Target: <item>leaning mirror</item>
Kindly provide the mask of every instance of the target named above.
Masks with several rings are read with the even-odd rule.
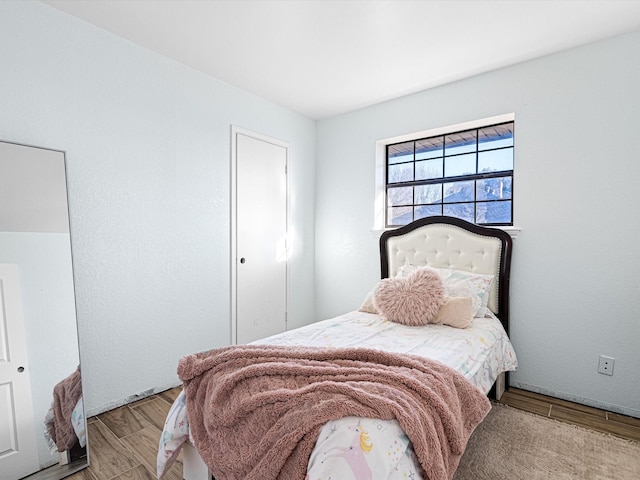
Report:
[[[4,142],[0,142],[0,471],[2,480],[15,480],[25,478],[32,480],[50,479],[57,480],[88,466],[86,425],[82,396],[66,183],[65,152]]]

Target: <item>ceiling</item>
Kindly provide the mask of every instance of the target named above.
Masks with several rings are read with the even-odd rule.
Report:
[[[49,5],[156,52],[312,119],[322,119],[572,47],[640,29],[640,1],[592,0],[494,1],[430,0],[419,1],[311,0],[244,0],[240,1],[206,0],[44,0]]]

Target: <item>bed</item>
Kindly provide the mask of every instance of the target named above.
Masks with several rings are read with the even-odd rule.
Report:
[[[229,396],[212,411],[202,412],[210,391],[237,375],[237,370],[213,380],[199,375],[209,369],[219,372],[224,362],[255,370],[254,358],[273,357],[288,369],[299,369],[280,383],[281,370],[275,376],[277,396],[304,372],[316,379],[318,367],[327,372],[325,361],[333,362],[330,371],[358,375],[357,381],[347,377],[348,389],[357,383],[357,398],[326,404],[326,397],[295,397],[299,405],[287,406],[286,414],[292,416],[298,411],[329,412],[318,420],[320,424],[297,437],[299,442],[285,465],[294,464],[291,471],[284,467],[276,478],[335,479],[376,478],[451,478],[471,432],[489,410],[487,396],[499,398],[508,383],[507,373],[516,369],[517,361],[509,337],[509,281],[512,243],[509,234],[499,229],[482,227],[452,217],[429,217],[383,233],[380,239],[381,283],[369,294],[358,310],[242,346],[232,346],[183,358],[179,370],[188,394],[181,393],[171,408],[158,447],[158,475],[160,479],[182,451],[184,480],[201,480],[214,478],[265,478],[264,469],[270,467],[283,448],[263,445],[270,434],[275,444],[288,435],[281,418],[265,426],[253,445],[245,436],[226,441],[238,429],[235,423],[226,433],[212,432],[209,416],[221,418],[217,428],[226,429],[230,411],[237,416],[237,396]],[[446,320],[417,327],[386,319],[396,314],[385,308],[379,292],[394,282],[404,288],[408,281],[426,273],[436,272],[445,290],[445,299],[464,300],[465,312],[473,310],[473,318],[461,327]],[[234,464],[264,448],[271,455],[262,467],[241,475],[228,473]],[[263,391],[266,379],[271,379],[271,369],[255,375],[254,399],[272,393]],[[365,370],[367,386],[380,378],[372,393],[360,391]],[[243,415],[256,415],[262,404],[248,403]],[[383,398],[384,407],[370,407],[373,398]],[[337,389],[336,376],[320,383]],[[315,387],[295,385],[299,392],[315,391]],[[300,458],[308,459],[303,472],[300,476]],[[352,401],[359,405],[341,412],[342,403],[350,407]],[[439,302],[436,321],[446,305]],[[248,444],[251,451],[233,456]],[[217,436],[216,445],[209,441],[209,435]],[[412,398],[417,392],[428,397]]]

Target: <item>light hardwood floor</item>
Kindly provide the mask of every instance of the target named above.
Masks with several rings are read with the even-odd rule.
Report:
[[[90,448],[90,467],[69,477],[70,480],[155,480],[157,447],[166,416],[172,403],[180,391],[179,387],[134,403],[118,408],[89,419],[88,424]],[[511,389],[502,396],[501,402],[510,406],[548,417],[630,439],[640,441],[640,419],[628,417],[517,389]],[[180,457],[165,478],[169,480],[182,480],[182,462]]]
[[[69,477],[70,480],[156,480],[156,458],[159,440],[167,414],[174,400],[180,392],[180,388],[175,388],[88,419],[88,430],[90,467]],[[168,480],[182,480],[182,463],[181,456],[164,478]]]
[[[522,390],[511,388],[500,398],[502,403],[524,410],[561,421],[573,424],[636,441],[640,441],[640,419],[610,412]]]

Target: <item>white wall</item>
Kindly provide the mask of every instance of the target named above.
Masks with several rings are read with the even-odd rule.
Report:
[[[139,394],[178,384],[175,369],[181,355],[229,343],[229,133],[231,123],[291,142],[291,224],[301,242],[291,266],[290,317],[293,327],[356,308],[379,276],[377,238],[372,236],[375,140],[511,112],[516,115],[515,223],[523,229],[514,243],[511,333],[521,364],[511,383],[533,390],[640,416],[639,354],[640,330],[637,326],[640,301],[636,239],[640,237],[635,175],[639,173],[640,144],[636,141],[640,100],[640,34],[635,33],[501,70],[320,122],[312,121],[173,62],[37,2],[0,2],[0,139],[66,151],[79,328],[86,402],[90,415],[133,399]],[[600,353],[616,357],[615,375],[611,378],[595,373]]]
[[[90,415],[134,399],[138,395],[177,385],[176,366],[181,355],[229,344],[230,210],[230,128],[232,124],[291,142],[290,180],[292,201],[290,222],[300,243],[291,261],[290,318],[293,327],[312,321],[314,316],[314,218],[315,122],[183,66],[37,2],[0,2],[0,139],[66,151],[72,241],[85,402]]]
[[[640,237],[638,182],[640,175],[640,115],[640,33],[634,33],[532,61],[319,122],[318,135],[316,225],[316,318],[326,318],[357,307],[379,276],[377,240],[370,232],[373,225],[375,142],[384,138],[515,112],[514,221],[522,230],[514,242],[511,297],[511,334],[521,366],[511,378],[514,385],[640,417],[640,354],[640,293],[638,241]],[[616,358],[614,376],[605,376],[596,372],[600,353]]]

